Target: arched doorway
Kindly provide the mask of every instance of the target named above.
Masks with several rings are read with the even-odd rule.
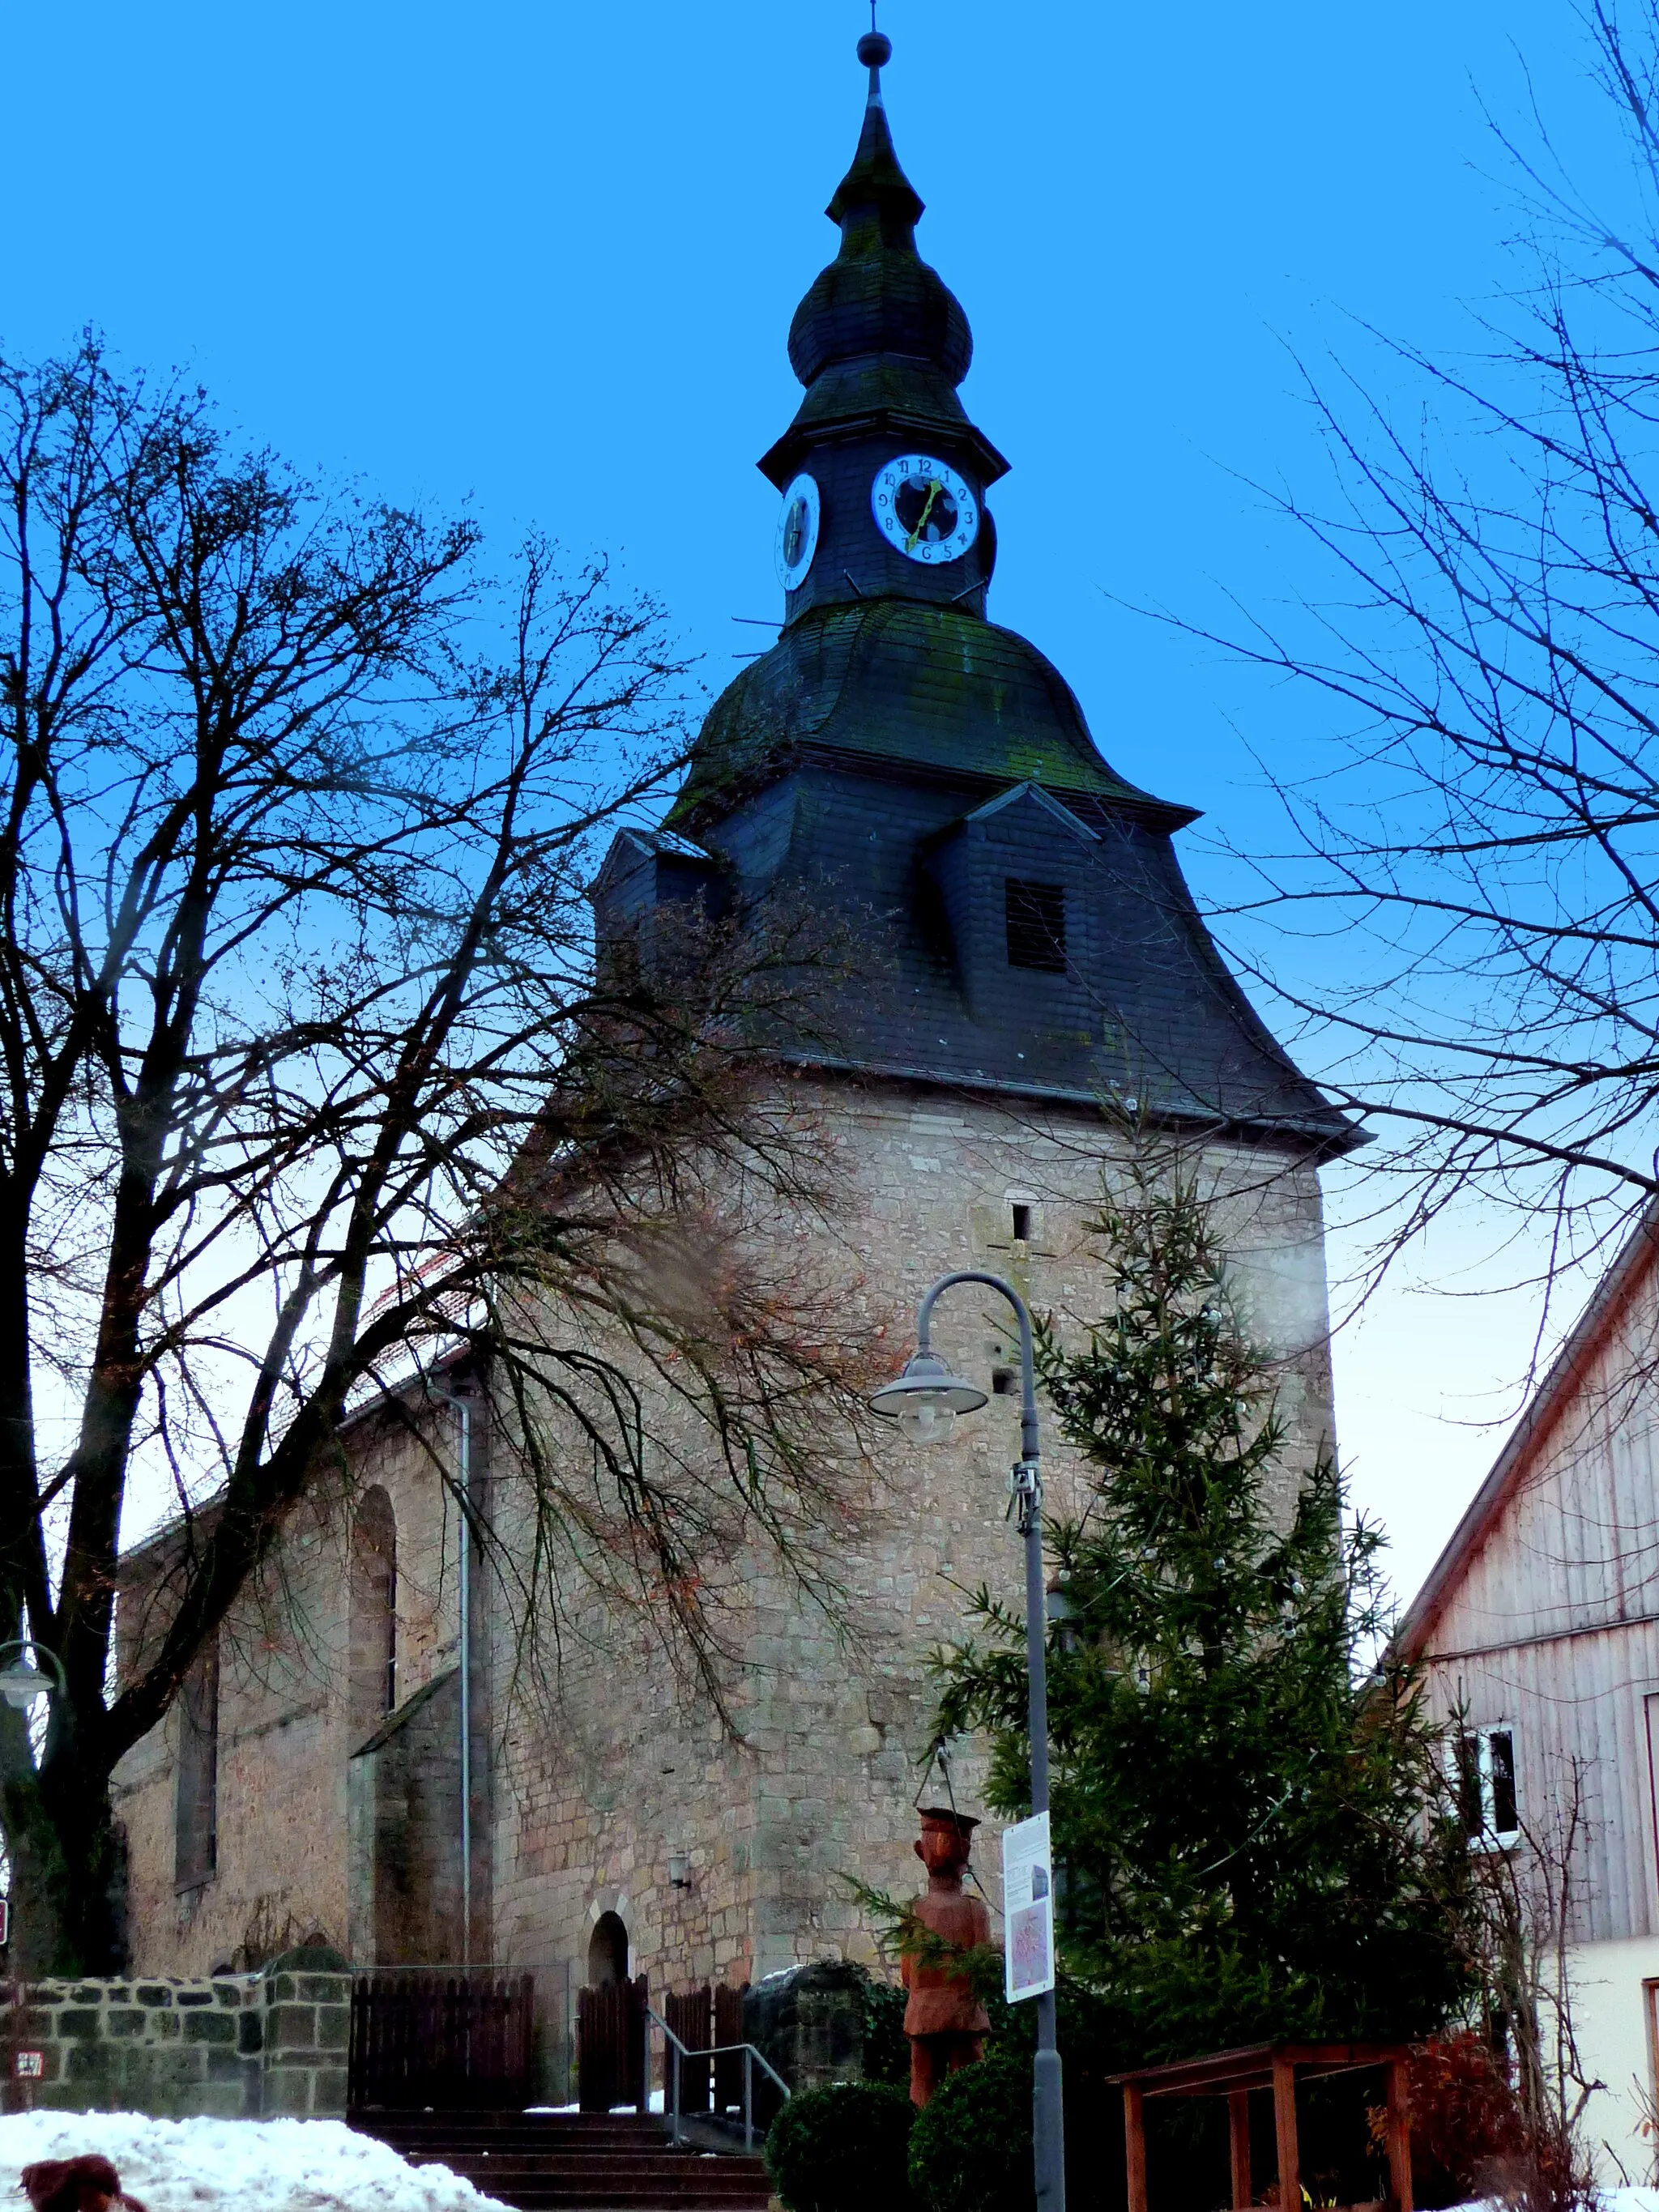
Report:
[[[629,1941],[625,1924],[615,1911],[602,1913],[594,1925],[588,1948],[586,1982],[590,1987],[603,1987],[628,1979]]]
[[[576,2047],[578,2103],[584,2111],[608,2111],[622,2106],[644,2112],[647,2102],[647,1979],[642,1974],[635,1982],[629,1979],[629,1942],[626,1925],[615,1910],[600,1913],[590,1935],[586,1962],[586,1984],[579,1993]]]

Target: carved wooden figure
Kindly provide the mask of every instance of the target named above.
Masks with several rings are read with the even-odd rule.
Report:
[[[909,1995],[903,2022],[912,2053],[911,2098],[918,2106],[925,2106],[946,2075],[980,2058],[989,2023],[987,2013],[959,1966],[911,1956],[903,1960],[903,1980]],[[961,1952],[990,1942],[989,1916],[983,1901],[963,1893],[963,1878],[969,1859],[975,1820],[937,1808],[921,1810],[921,1836],[913,1847],[928,1871],[928,1889],[913,1906],[916,1920],[932,1934]]]

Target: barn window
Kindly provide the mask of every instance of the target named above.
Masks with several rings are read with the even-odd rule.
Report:
[[[217,1634],[201,1650],[183,1683],[179,1698],[179,1735],[175,1807],[175,1885],[181,1890],[198,1887],[215,1875],[217,1862],[217,1816],[216,1796],[220,1670]]]
[[[1060,885],[1012,878],[1004,880],[1007,958],[1011,966],[1050,973],[1065,973],[1066,963],[1065,892]]]
[[[1456,1783],[1460,1815],[1472,1848],[1505,1849],[1518,1840],[1520,1831],[1516,1771],[1516,1733],[1511,1724],[1505,1723],[1462,1731],[1456,1740]]]
[[[394,1510],[386,1490],[376,1484],[363,1494],[353,1522],[350,1603],[350,1697],[354,1725],[361,1732],[370,1731],[398,1703],[397,1599],[397,1534]]]

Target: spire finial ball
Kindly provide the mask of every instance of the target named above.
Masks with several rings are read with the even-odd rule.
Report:
[[[861,64],[879,70],[890,60],[892,51],[891,42],[885,35],[877,30],[861,35],[857,46],[857,57]]]

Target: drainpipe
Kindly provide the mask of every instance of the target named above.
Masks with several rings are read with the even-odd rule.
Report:
[[[470,1966],[472,1892],[471,1691],[471,1685],[470,1595],[471,1427],[470,1401],[462,1395],[446,1394],[443,1401],[453,1407],[460,1419],[458,1486],[460,1524],[458,1591],[459,1620],[461,1904],[462,1907],[461,1962]]]

